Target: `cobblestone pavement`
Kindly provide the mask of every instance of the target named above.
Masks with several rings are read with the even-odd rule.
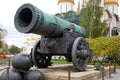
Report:
[[[106,75],[105,80],[120,80],[120,69],[117,69],[115,74],[113,74],[115,73],[111,74],[111,78],[110,78],[107,76]]]

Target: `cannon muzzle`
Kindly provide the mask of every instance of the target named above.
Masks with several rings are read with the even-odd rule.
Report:
[[[85,37],[86,36],[86,32],[84,28],[75,24],[69,22],[58,17],[54,15],[49,14],[42,11],[36,7],[31,4],[27,4],[29,3],[25,4],[24,4],[17,10],[14,21],[15,26],[18,31],[24,33],[32,33],[42,35],[49,37],[59,37],[64,33],[62,32],[68,29],[72,26],[74,26],[75,30],[75,32]]]

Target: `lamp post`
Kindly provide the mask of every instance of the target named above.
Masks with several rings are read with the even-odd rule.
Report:
[[[118,30],[117,31],[119,36],[120,34],[120,22],[118,22]]]
[[[109,31],[108,35],[111,39],[112,34],[111,36],[111,29],[112,31],[111,27],[111,23],[112,19],[110,17],[108,21],[109,21]]]

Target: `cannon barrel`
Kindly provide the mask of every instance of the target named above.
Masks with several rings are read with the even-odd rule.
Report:
[[[84,28],[75,24],[69,22],[58,17],[54,15],[49,14],[42,11],[33,5],[28,3],[27,4],[23,4],[17,11],[15,15],[14,22],[16,28],[19,32],[26,33],[32,33],[42,35],[49,37],[59,37],[64,33],[62,32],[68,29],[72,26],[74,26],[75,30],[74,31],[79,34],[85,37],[86,36],[86,32]]]

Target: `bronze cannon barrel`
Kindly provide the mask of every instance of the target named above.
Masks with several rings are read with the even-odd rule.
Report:
[[[23,4],[17,11],[15,15],[14,22],[16,28],[19,32],[26,33],[32,33],[42,35],[49,37],[60,37],[67,28],[68,30],[71,26],[71,25],[75,27],[75,32],[85,37],[86,36],[86,32],[84,28],[75,24],[69,22],[58,17],[54,15],[49,14],[42,11],[33,5],[31,4],[26,3],[28,4]]]

